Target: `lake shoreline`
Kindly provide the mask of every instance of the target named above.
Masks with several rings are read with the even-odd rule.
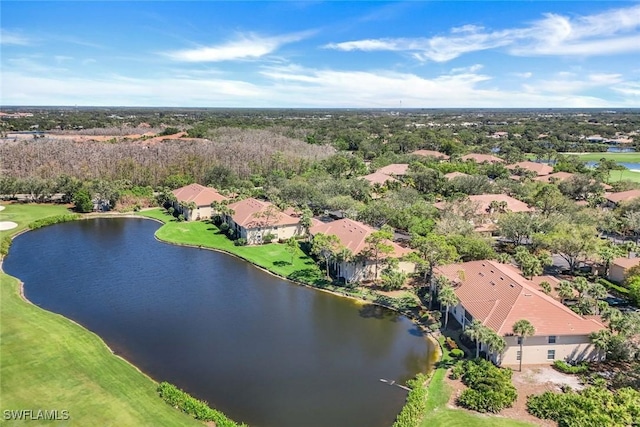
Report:
[[[424,337],[430,344],[436,357],[430,357],[430,364],[440,359],[442,352],[438,340],[434,338],[434,334],[412,316],[391,307],[343,292],[322,288],[306,283],[291,279],[272,271],[241,256],[223,249],[184,243],[173,242],[159,238],[156,234],[157,230],[154,234],[154,239],[160,242],[177,246],[190,247],[196,249],[206,249],[232,256],[250,264],[262,271],[293,284],[302,285],[306,288],[324,291],[325,293],[349,299],[355,302],[383,307],[405,317],[420,330]],[[16,278],[18,286],[18,294],[24,302],[65,319],[95,336],[109,353],[116,356],[134,369],[157,386],[159,381],[143,371],[136,365],[117,353],[96,333],[74,320],[57,313],[44,309],[27,298],[25,294],[25,284],[20,278]],[[100,218],[141,218],[153,220],[162,225],[166,224],[159,219],[130,213],[101,213],[84,215],[77,220],[86,220]],[[11,236],[11,240],[31,230],[26,228]],[[0,260],[0,271],[4,272],[2,260]],[[429,374],[433,371],[429,369],[425,373]]]

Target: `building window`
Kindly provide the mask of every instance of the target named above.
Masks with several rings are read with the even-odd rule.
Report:
[[[517,361],[521,360],[521,351],[518,350],[516,356],[516,360],[519,360]]]
[[[522,344],[522,337],[517,337],[517,343],[518,345]]]
[[[550,360],[555,360],[555,350],[548,350],[547,355],[547,359]]]
[[[555,344],[556,342],[556,336],[549,336],[548,339],[548,343],[551,344]]]

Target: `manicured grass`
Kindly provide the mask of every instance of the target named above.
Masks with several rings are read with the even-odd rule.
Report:
[[[19,281],[12,277],[0,272],[0,410],[67,410],[70,417],[69,422],[53,421],[5,421],[3,412],[3,425],[11,425],[142,426],[200,426],[204,425],[164,403],[156,393],[157,384],[124,360],[112,354],[98,336],[61,316],[41,309],[24,301],[19,294]],[[0,214],[0,220],[10,220],[18,223],[19,227],[1,235],[24,229],[29,222],[44,217],[66,213],[65,207],[50,205],[9,205]]]
[[[41,204],[8,204],[0,201],[0,205],[5,206],[4,210],[0,211],[0,221],[11,221],[17,223],[18,227],[10,230],[0,231],[0,239],[6,236],[13,235],[26,228],[31,221],[52,216],[67,214],[71,212],[65,205]]]
[[[640,172],[636,172],[629,170],[625,170],[619,171],[615,170],[611,171],[609,180],[610,182],[625,181],[640,182]]]
[[[626,152],[622,153],[608,152],[590,152],[588,153],[577,153],[581,160],[588,161],[598,161],[603,158],[619,162],[636,163],[640,163],[640,152]]]
[[[222,250],[236,255],[244,259],[281,276],[298,280],[305,283],[320,285],[325,281],[323,274],[314,261],[299,248],[292,258],[284,244],[270,244],[254,246],[235,246],[231,240],[219,232],[218,228],[208,222],[201,221],[183,222],[178,222],[171,216],[159,209],[139,212],[139,215],[161,220],[166,223],[156,232],[156,237],[161,240],[174,243],[179,243]]]
[[[445,347],[441,365],[434,372],[428,387],[427,401],[425,415],[422,422],[421,427],[458,426],[467,427],[518,427],[533,426],[531,424],[501,417],[471,413],[463,410],[447,408],[447,405],[451,392],[450,388],[445,384],[444,379],[447,372],[447,362],[452,361]],[[443,337],[441,337],[441,344]]]

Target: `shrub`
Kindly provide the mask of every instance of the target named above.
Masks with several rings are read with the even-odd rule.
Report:
[[[246,246],[247,244],[247,240],[244,238],[239,238],[235,240],[234,243],[235,246]]]
[[[445,342],[446,347],[450,350],[458,349],[458,345],[457,344],[454,340],[449,337],[446,337]]]
[[[550,419],[556,421],[559,426],[624,426],[637,425],[637,421],[640,417],[640,392],[632,388],[624,388],[613,391],[608,390],[605,386],[590,386],[580,391],[568,391],[563,394],[548,392],[538,395],[529,396],[527,400],[527,410],[533,415],[542,419]]]
[[[589,369],[587,363],[581,363],[577,365],[572,365],[562,360],[556,360],[553,365],[555,369],[561,372],[569,374],[579,374],[586,373]]]
[[[382,285],[383,289],[387,291],[396,290],[400,289],[404,285],[407,275],[401,272],[397,271],[389,270],[384,270],[381,275],[382,281]]]
[[[180,130],[174,127],[168,127],[158,134],[160,136],[167,136],[176,134],[180,132]]]
[[[277,237],[275,234],[271,233],[265,233],[262,237],[263,244],[271,243]]]
[[[230,227],[228,223],[226,222],[222,222],[219,226],[219,230],[223,233],[225,234],[229,231]]]
[[[597,282],[603,285],[609,290],[617,292],[621,294],[626,295],[630,292],[628,288],[618,285],[615,284],[605,279],[601,278],[600,277],[597,281]]]
[[[517,391],[513,385],[511,379],[512,371],[496,367],[492,363],[482,359],[477,359],[461,363],[461,373],[462,382],[470,388],[462,393],[458,399],[458,404],[468,409],[474,410],[482,413],[489,412],[496,413],[507,407],[511,407],[517,398]]]
[[[3,257],[7,255],[9,251],[9,249],[12,243],[12,239],[8,236],[5,236],[0,243],[0,256]]]
[[[408,394],[405,405],[396,418],[393,427],[416,427],[420,425],[426,408],[426,404],[427,390],[424,386],[427,376],[423,374],[419,374],[412,380],[408,381],[407,385],[412,389]]]
[[[394,306],[400,310],[407,311],[412,309],[416,307],[417,306],[417,302],[415,298],[411,295],[404,295],[396,299]]]
[[[76,220],[82,217],[78,214],[62,214],[64,215],[59,215],[48,217],[34,221],[28,224],[28,228],[32,230],[59,223],[62,223]]]
[[[456,349],[451,350],[450,355],[455,358],[460,358],[464,357],[464,351],[460,349],[456,348]]]
[[[170,383],[163,382],[158,385],[157,390],[161,398],[170,405],[190,415],[196,419],[204,421],[213,421],[217,427],[231,427],[246,426],[243,424],[238,424],[227,417],[220,411],[210,408],[207,403],[194,398]]]

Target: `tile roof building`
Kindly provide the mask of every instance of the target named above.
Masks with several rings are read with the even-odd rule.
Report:
[[[391,164],[381,168],[377,170],[378,173],[382,173],[387,175],[398,176],[402,176],[406,175],[409,165],[410,164]]]
[[[632,190],[625,191],[612,193],[605,193],[604,196],[607,201],[611,204],[615,206],[623,202],[627,202],[640,197],[640,189],[636,189]]]
[[[518,169],[518,168],[533,172],[538,176],[543,176],[551,174],[553,171],[553,167],[548,165],[549,164],[527,161],[516,163],[512,165],[506,166],[507,169],[514,170]]]
[[[437,159],[444,160],[449,160],[450,156],[440,152],[432,150],[418,150],[411,153],[410,154],[419,156],[428,157],[433,157]]]
[[[375,172],[361,177],[359,178],[366,180],[372,185],[378,184],[379,185],[383,185],[387,182],[395,182],[399,180],[389,175],[379,172]]]
[[[378,272],[378,277],[375,277],[375,267],[373,261],[365,257],[368,246],[366,240],[371,234],[377,230],[363,223],[349,219],[342,219],[326,223],[321,223],[313,225],[310,229],[310,234],[313,236],[319,233],[337,236],[342,246],[348,249],[355,256],[354,260],[346,262],[334,263],[333,267],[336,277],[342,278],[348,282],[376,279],[380,277],[381,269]],[[405,248],[394,242],[388,241],[394,251],[389,255],[393,258],[400,258],[411,252],[411,249]],[[400,261],[398,270],[409,273],[415,271],[415,265],[412,263]]]
[[[620,257],[615,259],[611,262],[607,278],[611,281],[622,283],[626,278],[627,273],[630,268],[640,265],[640,257]]]
[[[507,348],[500,358],[494,356],[494,361],[504,365],[517,365],[522,356],[522,364],[535,364],[552,363],[557,359],[570,361],[589,360],[600,360],[602,356],[590,343],[589,334],[605,328],[600,322],[580,316],[552,297],[541,292],[538,285],[524,278],[516,267],[487,260],[440,266],[434,271],[437,276],[444,276],[452,283],[455,293],[461,302],[450,310],[458,322],[464,327],[472,321],[477,320],[503,337],[507,343]],[[524,340],[523,354],[519,353],[520,347],[512,329],[514,323],[522,319],[528,320],[535,327],[535,335]]]
[[[483,154],[473,153],[461,156],[461,160],[466,161],[473,161],[477,163],[504,163],[504,160],[493,155]]]
[[[248,245],[255,244],[268,243],[272,240],[285,240],[294,236],[302,236],[304,231],[300,223],[300,218],[289,215],[281,210],[271,203],[253,198],[249,198],[227,205],[234,212],[230,215],[226,216],[225,220],[229,225],[236,232],[238,237],[246,239]],[[262,238],[266,235],[272,235],[273,239],[266,241]]]
[[[211,218],[213,211],[211,204],[214,202],[222,202],[229,199],[219,193],[214,189],[210,187],[206,187],[200,184],[194,183],[171,191],[176,198],[177,202],[173,207],[182,213],[187,221]],[[183,206],[190,203],[195,203],[196,209],[185,209]]]

